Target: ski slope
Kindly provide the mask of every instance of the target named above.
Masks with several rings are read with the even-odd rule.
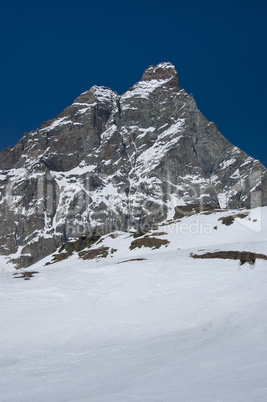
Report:
[[[219,212],[208,215],[202,214],[184,218],[179,222],[161,226],[158,231],[160,239],[167,239],[170,243],[155,250],[145,247],[128,250],[133,238],[127,233],[118,233],[114,236],[105,236],[100,244],[118,250],[104,259],[86,260],[79,259],[76,254],[64,261],[45,266],[51,256],[27,269],[39,272],[29,280],[14,277],[14,269],[1,258],[0,287],[0,380],[0,402],[81,402],[179,402],[247,402],[266,402],[267,395],[267,261],[257,260],[254,268],[247,264],[240,267],[238,261],[193,259],[189,253],[218,250],[239,250],[256,251],[267,255],[267,208],[251,211],[254,218],[237,219],[227,228],[218,218],[235,212]],[[211,233],[200,233],[208,224],[214,229]],[[197,222],[200,230],[191,233]],[[182,234],[181,223],[185,223]]]

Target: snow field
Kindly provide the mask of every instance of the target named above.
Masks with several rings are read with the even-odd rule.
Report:
[[[27,270],[40,272],[29,280],[15,279],[11,270],[1,258],[0,287],[0,321],[1,325],[0,344],[0,376],[1,402],[69,401],[110,402],[143,401],[147,402],[208,401],[238,402],[267,401],[266,363],[267,357],[267,262],[259,259],[253,269],[247,264],[239,268],[238,261],[222,260],[194,260],[189,254],[198,250],[237,249],[266,253],[266,218],[267,208],[262,208],[262,230],[258,232],[248,228],[238,221],[228,227],[218,222],[218,218],[227,214],[222,212],[209,215],[201,215],[202,221],[219,227],[210,234],[178,233],[173,226],[180,223],[160,227],[158,231],[168,233],[158,237],[170,240],[168,247],[162,246],[158,251],[144,248],[128,251],[132,239],[127,233],[119,233],[117,238],[106,237],[100,245],[116,248],[117,252],[103,260],[82,261],[75,254],[67,260],[44,267],[47,257]],[[197,215],[182,219],[189,225],[201,217]],[[122,261],[144,257],[142,261]]]

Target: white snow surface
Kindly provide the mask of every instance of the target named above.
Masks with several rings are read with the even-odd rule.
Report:
[[[133,86],[131,90],[126,91],[121,97],[121,99],[122,105],[125,100],[126,100],[133,97],[143,98],[148,99],[151,93],[155,91],[155,89],[161,87],[169,81],[171,80],[169,79],[152,79],[148,81],[140,81]]]
[[[48,126],[42,129],[40,129],[40,132],[46,132],[50,131],[56,127],[58,126],[62,126],[63,125],[72,123],[72,121],[70,120],[65,120],[67,119],[66,115],[65,117],[62,117],[55,120]]]
[[[240,211],[226,211],[185,217],[179,222],[163,225],[150,237],[170,240],[169,245],[153,250],[144,247],[130,251],[129,246],[133,240],[129,233],[116,232],[113,236],[106,235],[101,243],[92,248],[104,246],[118,250],[104,259],[83,261],[75,254],[67,260],[44,267],[50,256],[24,271],[39,271],[34,277],[27,281],[13,276],[12,265],[6,264],[3,256],[0,260],[1,329],[0,338],[0,376],[1,402],[83,401],[94,402],[175,402],[179,401],[202,402],[246,402],[267,400],[267,261],[257,259],[254,268],[247,264],[240,267],[237,261],[192,259],[190,253],[219,250],[247,250],[267,254],[267,208],[253,210],[245,219],[238,219],[230,226],[225,226],[219,218]]]

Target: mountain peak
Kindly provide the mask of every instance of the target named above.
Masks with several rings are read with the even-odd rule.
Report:
[[[155,66],[152,65],[147,68],[146,69],[143,74],[141,81],[161,80],[165,80],[169,82],[169,86],[174,87],[180,89],[179,81],[178,79],[178,75],[174,65],[172,63],[168,62],[162,62]]]
[[[18,144],[0,152],[0,254],[7,255],[18,267],[27,266],[55,251],[61,245],[73,239],[93,233],[99,234],[108,233],[115,230],[144,232],[162,222],[179,219],[187,211],[201,210],[204,205],[214,208],[244,208],[267,205],[267,170],[258,162],[230,143],[198,110],[193,97],[180,90],[177,72],[171,63],[160,63],[145,70],[142,79],[121,96],[104,86],[94,86],[80,96],[57,117],[41,125],[37,130],[25,134]]]

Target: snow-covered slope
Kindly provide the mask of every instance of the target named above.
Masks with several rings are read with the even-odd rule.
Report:
[[[44,265],[54,259],[50,256],[25,270],[19,270],[17,276],[2,257],[1,263],[0,284],[1,305],[0,314],[1,329],[0,338],[0,374],[1,402],[33,402],[37,401],[70,402],[86,401],[95,402],[175,402],[180,401],[197,402],[236,402],[267,401],[266,363],[267,359],[267,261],[258,258],[254,266],[247,264],[240,266],[237,260],[193,259],[190,254],[217,250],[248,251],[267,254],[267,208],[251,210],[225,211],[192,215],[170,224],[165,224],[141,237],[133,238],[129,233],[119,232],[104,236],[87,251],[101,248],[109,251],[107,257],[84,261],[76,252],[68,259],[49,265]],[[29,281],[19,277],[28,271],[37,271]],[[158,246],[155,250],[149,247],[133,248],[133,244]],[[233,223],[228,226],[229,221],[222,219],[229,215],[233,216]]]

